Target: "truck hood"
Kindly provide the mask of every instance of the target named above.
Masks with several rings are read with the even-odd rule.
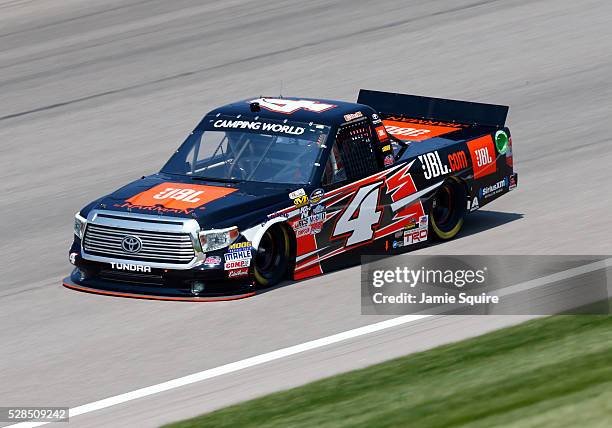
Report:
[[[90,209],[100,209],[113,211],[157,215],[167,217],[195,218],[204,229],[234,226],[243,227],[262,222],[268,214],[291,205],[288,193],[303,186],[297,185],[293,186],[263,183],[246,182],[242,183],[222,183],[189,179],[189,178],[156,174],[133,182],[98,200],[88,206],[80,213],[86,216]]]

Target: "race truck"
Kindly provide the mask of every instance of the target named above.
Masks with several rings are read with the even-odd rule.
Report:
[[[360,263],[361,255],[392,255],[419,248],[434,240],[449,240],[458,234],[467,215],[517,187],[517,175],[513,169],[512,140],[505,122],[508,110],[506,106],[361,90],[356,103],[322,99],[271,97],[251,98],[223,106],[208,112],[158,173],[144,177],[88,204],[75,215],[73,241],[68,258],[75,268],[63,284],[72,289],[109,295],[166,300],[211,301],[248,297],[285,279],[300,280]]]

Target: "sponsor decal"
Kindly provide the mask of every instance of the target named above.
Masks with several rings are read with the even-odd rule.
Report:
[[[320,212],[322,213],[315,214],[301,219],[297,221],[293,224],[294,229],[300,229],[310,225],[319,223],[323,223],[325,219],[325,212]]]
[[[318,204],[323,198],[325,193],[323,189],[319,188],[314,190],[311,194],[309,198],[310,204],[313,205]]]
[[[446,165],[442,161],[437,150],[423,155],[419,155],[418,158],[421,163],[424,174],[425,179],[429,180],[437,177],[441,175],[445,175],[451,172],[451,169]]]
[[[324,103],[312,100],[298,100],[270,98],[257,98],[246,102],[249,103],[258,103],[260,107],[270,111],[286,114],[291,114],[299,110],[306,110],[311,112],[318,113],[337,107],[336,105]]]
[[[192,208],[196,208],[207,203],[221,198],[238,190],[235,188],[179,183],[171,183],[167,182],[155,186],[126,200],[127,203],[142,207],[154,207],[158,206],[183,211]]]
[[[509,181],[507,176],[505,178],[492,185],[483,187],[479,190],[479,194],[481,198],[485,198],[486,199],[498,194],[502,193],[508,186]]]
[[[375,121],[379,120],[379,116],[375,113],[374,112],[371,116],[372,120]]]
[[[73,252],[69,254],[69,260],[71,264],[75,265],[76,261],[76,258],[78,254],[74,252]]]
[[[250,265],[250,259],[246,259],[242,260],[238,260],[226,261],[224,265],[224,270],[231,270],[243,268],[248,268]]]
[[[192,214],[196,210],[193,208],[180,209],[174,208],[166,208],[162,206],[147,206],[132,204],[128,202],[125,202],[121,204],[113,204],[114,207],[119,208],[125,208],[127,211],[136,210],[148,211],[157,214]],[[205,209],[203,207],[198,209]]]
[[[254,130],[260,130],[264,132],[268,132],[293,135],[301,135],[305,133],[305,128],[298,126],[266,122],[259,121],[239,120],[220,119],[213,122],[213,128],[245,129]]]
[[[216,266],[221,264],[222,260],[221,257],[217,256],[209,256],[205,259],[204,264],[212,266]]]
[[[302,219],[306,218],[311,215],[310,207],[307,205],[299,208],[300,212],[300,216]]]
[[[404,246],[407,246],[426,241],[428,236],[428,231],[425,229],[419,229],[421,228],[410,231],[404,233]]]
[[[384,126],[377,126],[375,129],[376,133],[378,137],[379,141],[383,142],[388,140],[390,138],[389,137],[386,130]]]
[[[240,269],[229,270],[228,273],[228,278],[232,278],[245,276],[249,274],[248,268],[238,268]]]
[[[318,212],[306,217],[303,217],[292,225],[293,228],[297,237],[319,233],[323,226],[325,220],[326,214],[322,205],[317,206],[317,211]]]
[[[315,214],[321,213],[325,211],[325,206],[321,204],[312,207],[312,213]]]
[[[358,111],[357,112],[348,114],[346,114],[343,116],[345,121],[349,122],[350,121],[357,119],[364,117],[363,116],[362,112]]]
[[[439,127],[450,128],[453,130],[471,127],[471,125],[466,124],[462,124],[454,122],[448,122],[426,119],[408,118],[396,116],[391,116],[387,118],[388,120],[404,122],[405,123],[416,124],[422,126],[435,126]]]
[[[442,135],[461,128],[455,127],[434,125],[427,123],[421,123],[417,121],[383,120],[384,125],[388,133],[401,140],[410,141],[420,141]]]
[[[244,268],[248,268],[250,265],[252,257],[252,242],[248,241],[233,244],[228,247],[228,252],[224,254],[224,270],[230,270]]]
[[[398,241],[393,241],[392,246],[394,249],[399,248],[404,246],[404,242]]]
[[[387,152],[392,150],[392,148],[390,144],[383,146],[381,150],[383,151],[381,152]]]
[[[251,248],[247,248],[249,249],[236,249],[224,254],[225,261],[245,260],[249,259],[250,260],[252,256],[252,252]]]
[[[312,225],[301,228],[295,231],[296,238],[297,238],[309,235],[313,235],[317,234],[321,232],[321,227],[317,227],[317,225]]]
[[[305,196],[306,194],[304,189],[302,188],[301,188],[289,193],[289,198],[293,200],[301,196]]]
[[[298,208],[302,207],[309,204],[309,200],[308,196],[304,195],[305,196],[300,196],[294,199],[293,200],[294,206]]]
[[[309,199],[305,192],[306,191],[302,188],[301,188],[289,193],[289,198],[292,199],[295,207],[299,208],[309,203]]]
[[[489,151],[487,147],[484,147],[479,149],[475,150],[476,160],[477,158],[477,164],[479,167],[488,164],[492,163],[493,160]]]
[[[404,231],[411,230],[417,228],[419,224],[418,220],[414,217],[407,218],[405,226],[403,228]]]
[[[457,152],[449,154],[447,158],[448,158],[448,162],[450,169],[454,172],[462,170],[468,168],[468,163],[467,156],[463,150]]]
[[[418,223],[418,227],[408,230],[404,230],[404,239],[403,246],[407,246],[426,241],[428,237],[428,215],[420,216]]]
[[[471,212],[476,210],[479,209],[479,204],[478,197],[475,196],[472,201],[471,204],[469,200],[468,201],[468,210]]]
[[[252,249],[252,242],[250,241],[246,241],[244,242],[234,243],[228,246],[228,251],[231,252],[248,249],[248,250]]]
[[[112,269],[116,269],[116,270],[136,272],[151,273],[151,267],[149,266],[137,265],[133,264],[121,263],[117,263],[111,262],[110,264]]]
[[[472,166],[474,171],[474,178],[477,179],[481,178],[496,172],[495,154],[495,150],[492,137],[488,135],[468,142],[467,144],[469,149],[472,162]]]
[[[393,165],[395,161],[393,156],[394,155],[390,154],[384,157],[383,163],[385,167]]]
[[[288,219],[288,215],[284,213],[275,212],[275,213],[268,214],[267,217],[269,219],[273,219],[279,217],[281,217],[285,219],[285,220]]]
[[[509,175],[509,185],[508,187],[509,191],[510,191],[516,188],[517,186],[516,180],[516,176],[515,175],[511,175],[510,177]]]

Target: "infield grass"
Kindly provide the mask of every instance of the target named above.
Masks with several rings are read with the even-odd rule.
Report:
[[[577,316],[557,316],[539,319],[470,339],[340,375],[229,407],[188,420],[168,425],[169,428],[224,427],[439,427],[612,427],[612,316],[581,315]]]

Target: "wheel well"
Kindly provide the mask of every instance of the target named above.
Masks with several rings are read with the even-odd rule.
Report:
[[[289,245],[289,252],[288,259],[286,267],[287,269],[284,276],[280,279],[293,279],[293,273],[295,269],[295,264],[297,247],[295,234],[292,228],[285,222],[277,222],[264,229],[263,234],[267,233],[268,231],[273,234],[277,232],[284,231],[288,239]]]
[[[297,239],[294,231],[292,227],[286,222],[282,222],[275,225],[284,229],[287,233],[289,237],[289,242],[290,246],[289,251],[289,265],[287,271],[287,276],[291,275],[291,279],[293,277],[293,273],[295,269],[297,250]]]
[[[433,205],[430,208],[430,228],[437,238],[443,240],[451,239],[458,233],[462,226],[464,217],[467,212],[467,202],[469,193],[467,183],[459,177],[451,176],[443,182],[438,191],[446,187],[450,190],[450,199],[455,201],[454,211],[450,211],[451,214],[446,214],[447,217],[439,223],[435,216]],[[463,191],[464,195],[458,194]],[[460,198],[464,198],[463,202]]]
[[[449,176],[442,185],[443,186],[449,181],[454,181],[461,184],[464,188],[466,197],[464,202],[464,206],[466,206],[470,196],[470,187],[467,181],[467,180],[464,179],[460,177],[454,176]]]

